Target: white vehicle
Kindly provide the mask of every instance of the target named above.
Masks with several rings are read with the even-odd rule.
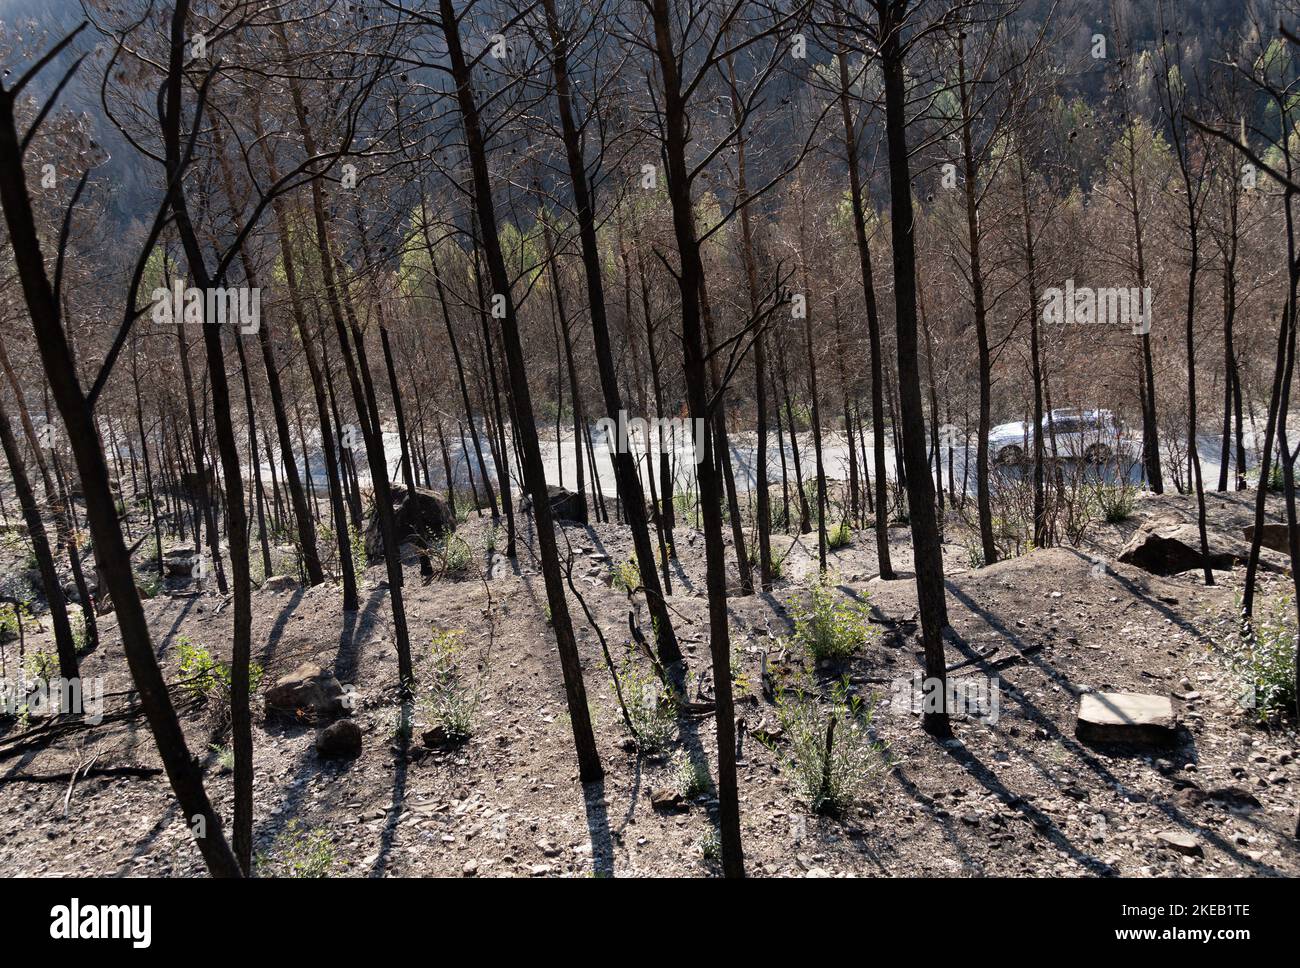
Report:
[[[1059,457],[1084,461],[1091,464],[1104,464],[1113,459],[1117,453],[1124,457],[1131,457],[1135,449],[1122,424],[1111,410],[1056,409],[1043,418],[1043,444],[1045,453],[1052,454],[1054,436],[1055,452]],[[1031,423],[1016,421],[992,427],[989,438],[989,450],[995,463],[1010,465],[1022,463],[1033,450]]]

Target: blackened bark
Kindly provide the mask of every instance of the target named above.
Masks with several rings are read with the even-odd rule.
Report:
[[[658,71],[663,93],[663,118],[669,194],[680,263],[681,324],[686,389],[691,417],[705,423],[705,452],[697,466],[706,554],[706,582],[709,604],[711,653],[715,688],[718,766],[719,822],[723,871],[727,877],[744,877],[736,769],[735,727],[721,504],[722,492],[713,464],[713,440],[705,341],[700,318],[700,286],[703,275],[686,157],[687,139],[687,105],[672,36],[672,18],[668,0],[651,0],[650,9],[653,25]]]
[[[474,198],[483,246],[493,291],[505,305],[500,327],[511,385],[516,439],[522,449],[524,482],[531,497],[548,603],[562,670],[582,782],[594,782],[603,776],[590,718],[582,672],[564,588],[539,443],[536,437],[530,391],[508,275],[499,240],[486,155],[477,106],[471,87],[470,71],[462,48],[456,14],[450,0],[439,0],[439,13],[464,128],[474,184]]]
[[[13,95],[0,87],[0,197],[19,276],[45,372],[77,462],[87,516],[104,579],[115,606],[122,643],[140,701],[185,820],[195,834],[201,852],[213,876],[238,877],[243,872],[221,831],[220,819],[208,799],[199,770],[188,749],[159,668],[134,580],[131,562],[117,520],[108,471],[91,412],[77,378],[77,368],[61,323],[59,311],[48,279],[25,180],[22,154],[15,125]]]
[[[935,514],[933,484],[928,471],[917,340],[917,324],[914,222],[906,128],[906,83],[900,20],[894,19],[905,12],[891,2],[880,6],[881,61],[884,78],[894,264],[899,391],[902,422],[901,429],[920,616],[927,678],[937,680],[940,694],[946,695],[946,667],[942,637],[947,620],[940,538]],[[931,735],[943,737],[951,735],[947,709],[924,714],[923,725]]]

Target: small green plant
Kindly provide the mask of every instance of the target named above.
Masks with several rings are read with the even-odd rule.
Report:
[[[23,602],[15,604],[11,602],[0,604],[0,643],[18,638],[20,622],[24,631],[33,620],[29,603]]]
[[[30,548],[30,543],[27,538],[26,531],[15,528],[8,528],[0,533],[0,549],[9,557],[21,557],[27,554]]]
[[[26,659],[26,672],[29,678],[45,682],[59,677],[59,666],[58,657],[56,651],[43,649],[29,652]]]
[[[683,798],[692,799],[708,794],[712,789],[712,783],[707,764],[702,758],[692,758],[686,750],[679,750],[674,755],[672,762],[673,787]]]
[[[367,558],[365,548],[365,541],[364,536],[354,524],[349,524],[348,530],[349,534],[350,549],[354,574],[359,584],[364,581]]]
[[[431,725],[441,727],[447,738],[454,742],[462,741],[472,735],[477,711],[482,701],[482,681],[466,682],[461,669],[465,648],[462,639],[464,631],[459,629],[445,630],[435,628],[432,633],[431,648],[430,681],[420,704],[423,717]]]
[[[629,652],[617,673],[619,688],[625,705],[638,752],[645,757],[661,755],[676,734],[675,710],[670,700],[660,693],[660,682],[651,673],[640,670]]]
[[[489,556],[496,553],[499,536],[499,528],[491,525],[485,529],[483,536],[483,541],[485,554]]]
[[[455,579],[465,578],[471,571],[473,563],[473,551],[465,540],[453,534],[435,544],[433,553],[435,558],[441,563],[441,575]]]
[[[210,750],[215,754],[217,763],[220,769],[224,771],[233,771],[235,760],[233,749],[231,745],[210,744]]]
[[[1284,471],[1280,463],[1275,458],[1271,465],[1267,485],[1267,490],[1271,492],[1282,492],[1285,487],[1285,480]]]
[[[73,639],[75,653],[79,657],[84,656],[92,644],[88,641],[86,621],[84,612],[78,611],[70,614],[69,618]]]
[[[778,554],[774,548],[771,554],[769,568],[770,576],[775,579],[783,577],[783,566],[785,559],[789,556],[790,548],[783,554]],[[747,547],[747,557],[752,568],[757,569],[760,564],[760,554],[756,537]]]
[[[731,640],[730,662],[731,676],[735,690],[743,694],[749,691],[750,679],[744,664],[744,647],[739,639]]]
[[[777,698],[777,715],[784,734],[789,740],[788,764],[796,789],[814,812],[837,815],[862,802],[880,783],[888,767],[887,749],[872,734],[873,707],[849,691],[847,679],[834,685],[828,701],[823,702],[805,692],[781,692]]]
[[[806,608],[796,600],[791,600],[788,604],[795,626],[794,638],[814,660],[842,660],[854,653],[860,646],[876,638],[879,632],[868,621],[869,610],[866,604],[858,604],[839,598],[831,588],[820,583],[812,587],[810,604]]]
[[[621,564],[615,565],[612,570],[612,584],[625,592],[630,593],[642,585],[639,567],[636,561],[631,558]]]
[[[674,511],[677,515],[687,520],[695,527],[699,527],[701,518],[697,493],[693,491],[676,491],[673,496]]]
[[[985,558],[983,548],[979,541],[972,538],[964,542],[964,549],[966,556],[967,564],[970,569],[975,569],[982,568],[985,564]]]
[[[410,712],[410,707],[409,703],[402,702],[385,709],[379,714],[381,726],[385,735],[389,741],[401,744],[410,742],[414,732],[414,726]]]
[[[697,842],[697,848],[704,860],[714,862],[721,860],[722,851],[719,830],[711,825],[700,837]]]
[[[267,851],[258,855],[255,863],[259,877],[324,878],[335,872],[338,865],[332,840],[326,831],[320,828],[309,828],[298,819],[289,822]]]
[[[178,636],[176,642],[179,658],[179,669],[182,679],[182,688],[192,697],[206,700],[218,695],[228,703],[230,695],[232,679],[231,668],[229,664],[213,656],[211,652],[201,644],[195,643],[186,636]],[[249,694],[256,693],[264,675],[264,668],[256,662],[250,662],[249,675]]]
[[[1136,489],[1130,484],[1109,484],[1099,486],[1096,490],[1096,501],[1105,521],[1112,524],[1125,522],[1133,515],[1136,505]]]
[[[833,550],[846,546],[851,542],[853,533],[849,526],[847,521],[841,521],[838,525],[831,529],[828,533],[827,543],[829,548]]]
[[[769,520],[769,531],[773,533],[787,531],[790,525],[788,510],[784,502],[772,502],[769,506],[768,516]]]
[[[152,571],[143,574],[136,571],[136,585],[143,599],[151,599],[157,596],[162,589],[163,580],[160,572]]]
[[[1236,616],[1231,628],[1219,630],[1215,643],[1228,670],[1239,683],[1241,704],[1251,710],[1261,723],[1296,712],[1295,660],[1296,654],[1296,623],[1293,597],[1284,595],[1269,603],[1262,602],[1256,607],[1253,621],[1247,623],[1238,598]]]

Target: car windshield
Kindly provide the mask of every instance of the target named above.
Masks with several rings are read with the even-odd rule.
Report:
[[[1057,434],[1066,434],[1103,433],[1111,429],[1111,421],[1105,418],[1099,418],[1091,416],[1080,416],[1058,417],[1051,421]]]

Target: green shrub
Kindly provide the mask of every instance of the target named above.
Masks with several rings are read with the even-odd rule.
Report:
[[[431,650],[430,681],[420,704],[422,714],[428,724],[441,727],[448,738],[454,742],[462,741],[472,735],[477,711],[482,702],[482,681],[466,682],[461,667],[465,650],[462,638],[464,630],[441,630],[435,628],[432,633]]]
[[[338,865],[333,844],[328,834],[322,828],[308,828],[300,821],[296,819],[291,821],[275,839],[267,851],[258,855],[255,862],[258,875],[265,877],[310,878],[324,878],[335,872]]]
[[[653,674],[639,669],[629,652],[617,673],[619,689],[626,708],[637,750],[642,756],[655,756],[661,754],[672,740],[676,731],[675,710],[670,700],[661,693],[659,681]]]
[[[708,794],[712,789],[712,783],[707,763],[702,758],[694,759],[686,750],[679,750],[673,757],[672,766],[674,788],[683,798],[692,799]]]
[[[69,614],[69,621],[71,628],[75,653],[79,657],[84,655],[88,650],[91,644],[88,640],[85,613],[79,610]]]
[[[434,544],[433,556],[440,564],[439,572],[444,576],[455,579],[465,578],[471,571],[473,564],[473,551],[465,540],[453,534]]]
[[[29,652],[26,658],[26,673],[29,678],[46,682],[52,679],[58,678],[60,672],[58,657],[56,651],[43,649]]]
[[[851,542],[853,533],[846,521],[842,521],[829,531],[827,540],[828,548],[833,550],[846,546]]]
[[[223,770],[228,771],[233,771],[235,760],[233,748],[231,745],[210,744],[210,750],[215,754],[218,766]]]
[[[149,599],[156,597],[162,589],[163,581],[162,575],[155,571],[142,574],[136,571],[136,584],[141,593],[142,598]]]
[[[210,651],[200,644],[193,643],[187,636],[178,636],[176,642],[179,658],[179,669],[182,679],[182,689],[192,697],[205,700],[218,696],[229,704],[232,676],[230,664],[214,657]],[[264,669],[257,662],[250,662],[249,675],[249,695],[256,694],[264,675]]]
[[[612,570],[612,582],[614,586],[629,594],[641,586],[642,582],[638,563],[630,558],[622,564],[615,565]]]
[[[694,491],[674,491],[673,502],[676,516],[686,520],[693,527],[700,527],[702,520],[702,509],[699,503],[699,494]],[[724,497],[720,499],[720,508],[725,522],[729,519],[728,508]]]
[[[1095,493],[1097,504],[1105,521],[1112,524],[1124,522],[1133,515],[1136,505],[1136,488],[1128,484],[1109,484],[1099,486]]]
[[[1214,639],[1224,663],[1239,684],[1242,704],[1251,709],[1260,722],[1266,722],[1278,717],[1294,714],[1296,706],[1295,662],[1296,658],[1296,615],[1293,597],[1284,595],[1269,603],[1258,603],[1253,622],[1247,624],[1238,599],[1236,619],[1228,629],[1221,629]]]
[[[722,852],[720,834],[716,827],[710,826],[699,838],[697,842],[697,848],[704,860],[717,862],[721,859]]]
[[[829,701],[824,702],[800,692],[781,692],[777,698],[777,714],[783,733],[789,740],[788,765],[795,788],[815,813],[840,814],[861,802],[879,785],[888,767],[887,749],[871,735],[874,708],[849,691],[847,681],[842,681],[833,688]],[[828,758],[827,735],[833,724]]]
[[[350,524],[348,528],[353,571],[359,585],[364,580],[367,558],[365,550],[365,541],[364,536],[355,525]]]
[[[784,501],[772,501],[769,505],[768,511],[769,521],[769,531],[773,533],[787,531],[791,523]]]
[[[878,636],[878,631],[868,622],[869,608],[864,604],[857,604],[841,598],[827,585],[819,583],[812,588],[810,605],[806,608],[795,599],[787,603],[794,621],[794,638],[814,660],[842,660],[854,653],[862,644],[872,641]]]
[[[27,602],[21,602],[17,604],[11,603],[0,604],[0,643],[18,638],[20,621],[24,632],[32,621],[30,606]]]
[[[1271,492],[1282,492],[1285,487],[1285,481],[1284,470],[1275,457],[1271,464],[1267,486],[1267,490]]]

